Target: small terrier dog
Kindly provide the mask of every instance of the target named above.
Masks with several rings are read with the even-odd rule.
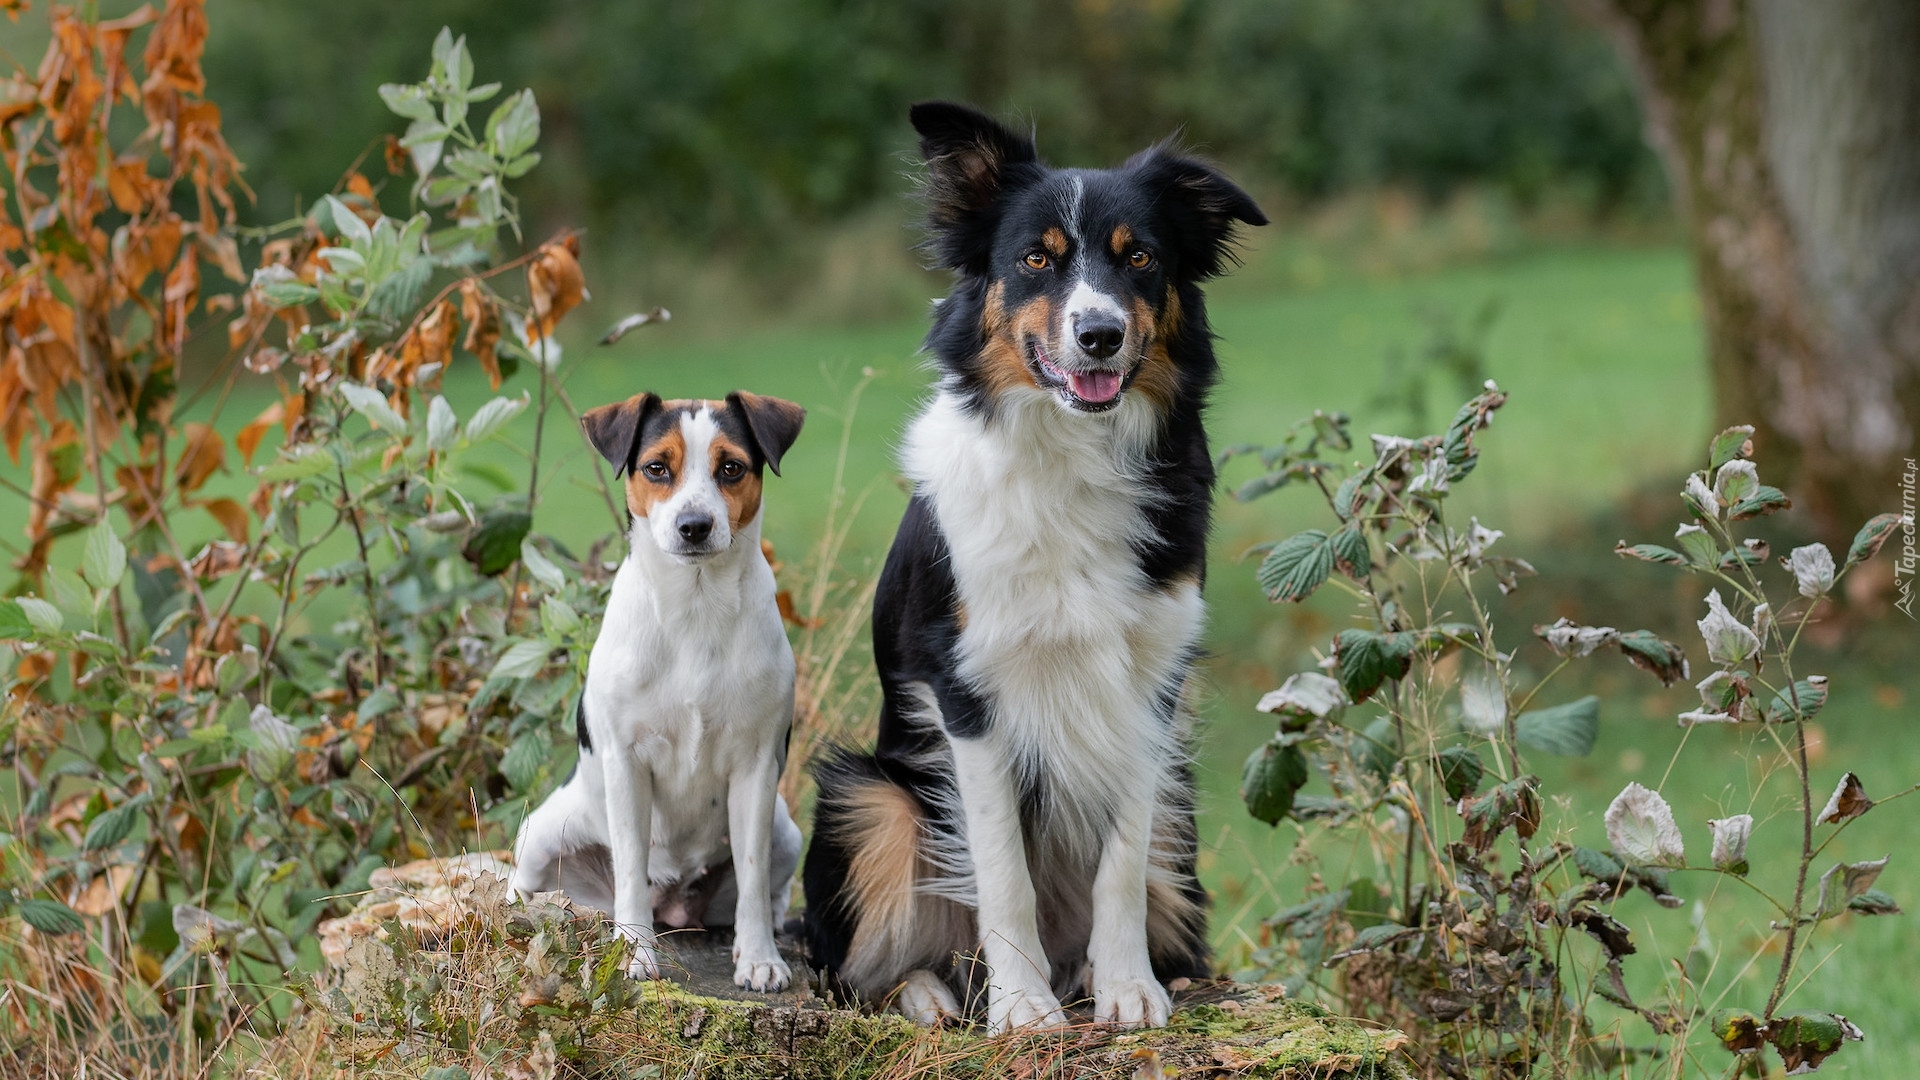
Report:
[[[777,606],[775,579],[760,542],[763,468],[774,473],[801,430],[805,410],[788,401],[737,391],[723,400],[663,400],[652,392],[588,411],[582,419],[587,440],[623,475],[630,514],[629,553],[617,572],[575,717],[580,758],[573,774],[528,817],[517,838],[512,888],[519,896],[559,888],[577,903],[611,913],[621,934],[635,943],[629,975],[659,977],[654,929],[734,925],[735,984],[758,991],[780,991],[792,977],[773,939],[788,904],[802,837],[775,785],[784,765],[794,703],[795,664]]]

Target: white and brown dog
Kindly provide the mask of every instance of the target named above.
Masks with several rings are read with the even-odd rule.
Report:
[[[795,661],[777,609],[775,580],[760,541],[763,468],[774,471],[801,430],[805,410],[790,402],[736,391],[724,400],[663,401],[651,392],[586,412],[582,421],[588,441],[623,474],[630,513],[629,552],[617,573],[576,716],[579,756],[575,773],[527,818],[518,837],[512,888],[520,895],[561,888],[576,902],[611,913],[621,933],[635,942],[630,975],[658,977],[655,929],[734,925],[735,983],[761,992],[784,989],[792,977],[775,944],[774,929],[785,916],[802,839],[776,784],[784,764],[794,701]]]

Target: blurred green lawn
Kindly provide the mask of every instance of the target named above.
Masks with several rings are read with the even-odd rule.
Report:
[[[1532,591],[1553,594],[1556,568],[1607,559],[1617,532],[1586,524],[1650,485],[1674,488],[1703,448],[1711,413],[1690,270],[1679,249],[1582,242],[1533,246],[1500,258],[1411,276],[1335,274],[1310,285],[1288,276],[1277,255],[1254,253],[1244,274],[1216,285],[1211,306],[1225,374],[1209,420],[1215,446],[1272,439],[1315,407],[1353,412],[1356,432],[1415,434],[1405,417],[1371,409],[1391,350],[1416,351],[1427,332],[1423,310],[1465,315],[1491,298],[1504,305],[1487,345],[1487,370],[1513,397],[1483,445],[1482,464],[1452,510],[1508,531],[1503,546],[1541,567]],[[896,438],[931,379],[916,351],[925,324],[916,321],[840,329],[751,330],[679,324],[636,332],[611,349],[586,345],[592,332],[625,313],[603,298],[578,314],[561,372],[570,399],[582,409],[649,389],[667,396],[717,397],[736,387],[792,398],[809,408],[808,429],[768,485],[766,533],[790,565],[804,557],[825,522],[849,392],[866,368],[875,374],[847,429],[846,490],[865,501],[850,535],[843,571],[869,573],[883,555],[906,496],[893,471]],[[1299,898],[1300,875],[1282,872],[1298,834],[1254,823],[1237,801],[1238,764],[1274,728],[1250,707],[1259,693],[1309,663],[1335,624],[1325,609],[1267,606],[1238,556],[1251,544],[1324,522],[1324,511],[1304,494],[1286,491],[1248,506],[1221,499],[1209,583],[1213,684],[1199,757],[1203,875],[1216,898],[1216,942],[1232,964],[1267,914]],[[1832,1075],[1896,1076],[1920,1027],[1920,1001],[1906,975],[1920,960],[1912,915],[1822,927],[1796,1004],[1845,1012],[1870,1033],[1825,1067]],[[1920,748],[1899,727],[1920,687],[1911,660],[1916,633],[1896,612],[1864,653],[1810,655],[1807,663],[1834,676],[1834,695],[1822,718],[1827,753],[1814,774],[1823,793],[1850,767],[1880,796],[1920,779]],[[1667,691],[1617,660],[1580,679],[1606,699],[1601,742],[1590,759],[1536,762],[1553,797],[1549,828],[1604,847],[1600,813],[1627,779],[1657,784],[1682,736],[1672,716],[1688,706],[1689,687]],[[1778,755],[1749,732],[1696,732],[1665,784],[1691,848],[1705,855],[1708,817],[1753,812],[1755,873],[1781,880],[1797,829],[1779,780],[1754,799],[1757,772]],[[612,528],[585,446],[565,421],[549,429],[537,528],[580,550]],[[1566,602],[1693,644],[1696,595],[1657,568],[1621,564],[1624,589]],[[1619,909],[1642,943],[1636,992],[1690,941],[1689,910],[1664,911],[1635,897]],[[1682,895],[1711,903],[1716,944],[1735,956],[1761,935],[1766,913],[1745,893],[1714,892],[1706,875],[1679,875]],[[1894,852],[1910,818],[1904,802],[1859,821],[1836,851],[1851,861]],[[218,422],[230,432],[272,399],[258,383],[236,387]],[[464,365],[449,376],[447,395],[464,419],[488,392],[474,371]],[[1727,1002],[1758,1008],[1771,978],[1767,957]],[[1429,425],[1444,425],[1458,395],[1436,376]],[[1896,859],[1881,887],[1911,902],[1908,869]],[[1526,623],[1496,607],[1508,648],[1523,643]],[[0,520],[22,520],[20,499],[0,491]],[[503,447],[484,456],[519,473],[525,460]],[[1724,1058],[1710,1048],[1698,1058],[1703,1074],[1719,1075]],[[1651,1042],[1643,1023],[1624,1025],[1630,1044]],[[531,442],[530,414],[517,420],[512,439]],[[215,483],[238,494],[251,482],[235,474]],[[1723,968],[1710,985],[1716,992],[1732,978]],[[0,469],[23,484],[25,468]]]

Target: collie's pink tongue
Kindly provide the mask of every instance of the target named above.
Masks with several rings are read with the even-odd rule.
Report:
[[[1120,391],[1122,376],[1119,372],[1098,371],[1085,373],[1075,372],[1070,375],[1070,386],[1073,393],[1082,400],[1094,403],[1104,403],[1116,397]]]

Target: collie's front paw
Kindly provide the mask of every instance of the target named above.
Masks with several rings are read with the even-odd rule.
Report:
[[[1158,981],[1149,976],[1142,978],[1127,978],[1095,983],[1095,1017],[1098,1022],[1129,1028],[1166,1026],[1172,1011],[1170,996]]]
[[[989,1034],[996,1035],[1015,1030],[1065,1027],[1067,1019],[1056,997],[1045,987],[1015,987],[1003,989],[996,986],[990,988],[989,1015]]]
[[[753,950],[742,950],[736,944],[734,983],[741,988],[770,993],[784,990],[791,983],[791,970],[775,949]]]
[[[961,1014],[960,1006],[947,985],[930,971],[922,969],[910,972],[898,990],[893,1005],[899,1013],[926,1026],[939,1027],[958,1019]]]

